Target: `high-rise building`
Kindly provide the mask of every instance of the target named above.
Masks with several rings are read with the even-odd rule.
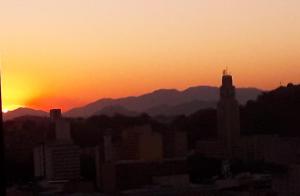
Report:
[[[45,179],[49,181],[64,180],[74,180],[80,178],[80,151],[79,147],[74,145],[70,143],[51,142],[40,146],[35,148],[34,151],[35,177],[45,177]]]
[[[239,104],[236,98],[235,87],[233,84],[233,79],[231,75],[224,71],[222,78],[222,84],[220,88],[220,99],[217,106],[218,133],[218,138],[212,140],[206,141],[198,141],[196,145],[196,152],[205,156],[224,159],[231,158],[238,155],[240,151],[240,125],[239,108]]]
[[[173,158],[186,157],[188,153],[188,139],[187,132],[175,129],[166,129],[166,130],[162,132],[163,142],[163,153],[164,158]]]
[[[59,120],[56,120],[55,123],[55,136],[56,140],[67,142],[71,142],[72,141],[71,137],[71,133],[70,129],[71,131],[70,123],[67,121],[63,119]]]
[[[58,120],[61,120],[62,118],[61,109],[51,109],[50,112],[50,119],[53,123],[54,122]]]
[[[217,107],[218,121],[218,135],[219,139],[223,144],[225,148],[225,153],[231,157],[234,150],[238,145],[240,137],[240,126],[239,105],[236,99],[235,87],[233,84],[233,79],[231,75],[224,71],[222,79],[222,85],[220,88],[220,99]]]
[[[54,141],[47,141],[43,144],[39,146],[34,149],[34,169],[36,177],[45,177],[45,179],[49,181],[62,180],[72,180],[80,178],[80,148],[74,144],[71,138],[70,129],[70,124],[66,120],[62,118],[61,114],[61,110],[55,109],[50,111],[50,119],[54,124],[55,132],[55,136],[56,136]]]
[[[150,125],[142,126],[133,127],[123,131],[122,136],[122,159],[125,160],[162,160],[163,158],[163,148],[162,137],[160,133],[153,131]]]
[[[138,188],[151,185],[173,186],[181,185],[185,185],[189,183],[189,177],[187,173],[187,162],[184,154],[187,148],[186,135],[184,132],[179,132],[173,135],[170,140],[171,156],[164,160],[163,138],[162,134],[152,129],[151,124],[147,125],[135,126],[123,130],[120,136],[112,138],[111,131],[104,133],[102,144],[97,148],[96,153],[97,186],[105,193],[112,194],[119,191]],[[181,146],[177,148],[176,144]]]

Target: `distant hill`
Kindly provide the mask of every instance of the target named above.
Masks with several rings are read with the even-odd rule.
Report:
[[[180,104],[175,106],[163,105],[156,106],[145,111],[145,113],[146,113],[152,116],[158,116],[162,115],[166,116],[185,115],[189,115],[198,111],[202,109],[211,108],[215,108],[217,102],[211,101],[212,102],[204,101],[194,100],[192,101]]]
[[[128,97],[116,99],[101,99],[82,107],[72,109],[63,114],[67,117],[89,117],[95,115],[103,115],[112,116],[116,114],[120,114],[130,116],[135,116],[142,113],[146,113],[153,116],[163,115],[170,116],[183,114],[188,115],[193,113],[201,109],[210,108],[214,108],[219,98],[219,87],[200,86],[189,88],[183,91],[179,91],[174,89],[161,89],[150,93],[135,97]],[[4,120],[8,120],[24,116],[31,116],[44,117],[48,116],[48,113],[44,111],[27,108],[19,108],[4,114]],[[241,104],[245,104],[248,100],[255,100],[262,92],[261,90],[253,88],[237,88],[237,98]]]
[[[20,117],[27,116],[32,116],[43,117],[47,117],[48,115],[48,113],[44,111],[31,109],[29,108],[18,108],[18,109],[11,111],[8,112],[3,114],[4,121],[5,120],[9,120]]]
[[[158,115],[163,114],[167,115],[190,114],[198,110],[211,107],[215,107],[217,102],[219,98],[219,88],[216,87],[204,86],[195,87],[189,88],[183,91],[179,91],[174,89],[163,89],[155,91],[154,92],[135,97],[130,97],[115,99],[101,99],[97,101],[82,107],[72,109],[64,114],[65,116],[72,117],[88,117],[93,115],[99,112],[104,108],[112,106],[118,106],[123,108],[132,112],[141,113],[148,113],[151,115]],[[241,104],[245,104],[249,100],[253,100],[257,98],[262,92],[261,90],[254,88],[237,88],[237,98]]]
[[[95,115],[105,115],[111,117],[115,115],[119,115],[130,116],[128,117],[133,116],[137,116],[140,114],[132,111],[130,111],[125,108],[121,106],[117,106],[117,105],[115,106],[108,106],[103,108],[99,111],[94,114]]]

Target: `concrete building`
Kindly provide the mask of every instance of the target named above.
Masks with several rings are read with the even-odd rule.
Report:
[[[55,121],[55,137],[57,141],[63,141],[67,143],[72,142],[71,134],[70,129],[71,131],[70,123],[63,119],[62,119]]]
[[[196,143],[196,147],[195,151],[196,153],[206,157],[209,157],[219,159],[225,159],[226,157],[226,156],[223,143],[219,142],[221,141],[213,140],[209,141],[209,140],[207,141],[199,141]]]
[[[245,136],[240,138],[239,150],[236,154],[236,157],[242,160],[262,161],[272,163],[283,165],[298,164],[300,163],[300,138],[287,138],[281,137],[274,135],[252,135],[250,136]]]
[[[162,160],[163,158],[163,143],[161,134],[153,131],[150,125],[145,125],[147,126],[143,126],[133,127],[123,131],[122,134],[122,152],[121,159],[124,160]]]
[[[35,148],[34,151],[35,177],[45,177],[45,179],[49,181],[66,180],[72,180],[80,178],[80,155],[79,157],[80,148],[70,143],[64,143],[54,142],[52,143],[48,143]]]
[[[174,186],[181,187],[188,186],[190,182],[188,173],[187,168],[187,161],[184,159],[167,159],[169,160],[154,161],[134,160],[130,160],[104,163],[102,166],[102,184],[101,189],[106,193],[112,193],[127,190],[143,188],[149,186]]]
[[[174,129],[169,129],[162,132],[163,139],[163,153],[164,158],[173,158],[186,157],[188,153],[188,142],[187,133],[183,131]]]
[[[50,112],[50,118],[51,122],[55,122],[55,121],[63,119],[62,118],[62,116],[61,109],[51,109]]]
[[[172,156],[177,155],[182,158],[172,159],[164,159],[164,154],[163,137],[161,133],[153,131],[151,125],[146,125],[142,126],[136,126],[123,130],[119,139],[113,139],[109,132],[105,133],[103,137],[102,145],[97,148],[96,152],[97,186],[104,192],[110,194],[124,190],[139,188],[154,184],[164,186],[186,185],[189,184],[189,176],[187,173],[187,162],[185,157],[183,154],[187,147],[187,144],[185,134],[172,134],[173,138],[170,138],[172,142]],[[179,145],[183,145],[183,150],[175,148],[175,142]]]
[[[180,186],[176,185],[172,186],[150,186],[138,189],[122,191],[120,195],[133,196],[158,196],[156,195],[165,196],[173,195],[180,196],[278,196],[275,192],[271,190],[269,185],[271,180],[267,177],[261,176],[244,176],[241,178],[237,179],[223,180],[219,181],[214,184],[202,185],[186,185]]]
[[[222,79],[222,85],[220,88],[220,99],[217,107],[218,127],[218,138],[221,143],[224,144],[225,149],[225,153],[230,157],[234,154],[234,149],[238,147],[239,143],[240,135],[240,128],[239,105],[236,99],[235,86],[234,88],[232,76],[227,73],[227,71],[224,71]]]
[[[56,109],[50,112],[51,121],[54,125],[55,129],[55,140],[51,141],[47,141],[34,149],[34,168],[35,176],[38,177],[44,178],[49,181],[66,180],[72,180],[80,178],[80,148],[74,144],[71,138],[70,129],[70,124],[62,118],[60,110]]]
[[[294,164],[296,165],[292,165],[288,166],[288,170],[286,173],[279,175],[274,175],[273,178],[272,188],[278,195],[279,196],[287,196],[285,195],[292,196],[299,196],[300,194],[300,165],[298,164]]]
[[[107,131],[104,135],[102,139],[101,145],[96,148],[96,166],[97,186],[107,192],[110,192],[115,189],[116,186],[114,184],[116,175],[115,174],[115,165],[120,161],[158,161],[163,159],[163,147],[162,138],[161,134],[153,131],[150,125],[143,126],[139,126],[133,127],[123,130],[119,140],[115,141],[114,142],[110,131]]]

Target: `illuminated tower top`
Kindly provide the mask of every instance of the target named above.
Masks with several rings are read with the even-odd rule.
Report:
[[[231,75],[230,74],[229,75],[227,70],[224,70],[223,72],[222,81],[222,85],[220,91],[220,98],[223,99],[235,99],[235,88],[233,84],[233,80]]]

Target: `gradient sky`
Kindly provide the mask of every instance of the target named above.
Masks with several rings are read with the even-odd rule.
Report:
[[[190,86],[201,85],[219,85],[222,69],[228,66],[235,79],[236,86],[248,87],[252,86],[264,89],[270,89],[289,82],[300,83],[300,0],[150,0],[0,0],[0,51],[2,68],[4,109],[9,109],[24,106],[47,110],[53,107],[60,107],[65,110],[104,97],[120,97],[130,95],[137,95],[160,88],[174,88],[183,89]]]

